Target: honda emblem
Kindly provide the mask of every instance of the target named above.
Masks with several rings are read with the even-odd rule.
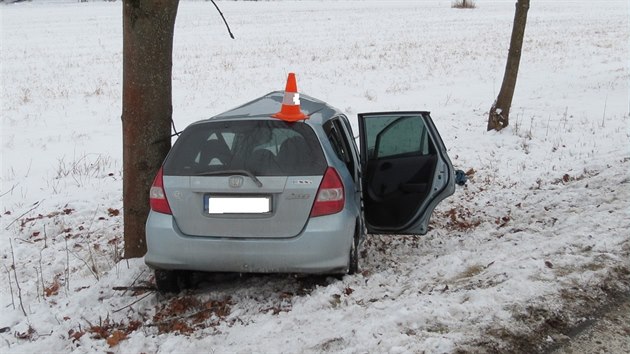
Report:
[[[231,176],[229,179],[229,186],[232,188],[240,188],[243,184],[244,178],[241,176]]]

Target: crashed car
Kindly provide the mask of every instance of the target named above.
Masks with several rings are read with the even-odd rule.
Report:
[[[150,189],[150,211],[146,224],[147,251],[144,260],[154,270],[157,289],[166,292],[177,291],[185,271],[257,273],[304,273],[337,274],[358,272],[359,267],[359,248],[367,233],[390,234],[426,234],[430,215],[437,204],[455,192],[454,171],[443,142],[427,111],[364,113],[358,115],[360,150],[357,146],[348,118],[339,110],[320,100],[298,93],[294,74],[290,74],[285,91],[273,92],[214,117],[191,124],[182,132],[160,168]]]

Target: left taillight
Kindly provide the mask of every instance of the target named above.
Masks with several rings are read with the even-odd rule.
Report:
[[[150,206],[151,210],[159,213],[168,214],[172,214],[164,189],[163,184],[163,171],[161,167],[158,171],[156,176],[150,189]]]

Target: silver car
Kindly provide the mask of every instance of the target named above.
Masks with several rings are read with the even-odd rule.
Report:
[[[445,147],[428,112],[395,112],[358,114],[360,150],[358,150],[348,118],[339,110],[313,97],[301,96],[299,110],[306,117],[295,122],[273,116],[287,101],[286,92],[276,91],[209,119],[193,123],[184,130],[168,154],[151,187],[151,210],[146,223],[147,252],[144,262],[154,270],[158,290],[166,292],[177,291],[184,271],[276,273],[353,273],[359,269],[359,248],[367,232],[382,234],[425,234],[431,213],[437,204],[454,192],[454,172]]]

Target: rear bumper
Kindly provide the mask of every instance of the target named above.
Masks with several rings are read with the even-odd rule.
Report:
[[[150,212],[146,225],[147,253],[144,258],[147,265],[152,268],[163,269],[178,269],[214,272],[289,273],[343,273],[347,271],[349,256],[355,224],[356,216],[345,210],[337,214],[326,216],[311,218],[302,232],[296,237],[281,239],[238,239],[186,236],[178,229],[171,215]]]

